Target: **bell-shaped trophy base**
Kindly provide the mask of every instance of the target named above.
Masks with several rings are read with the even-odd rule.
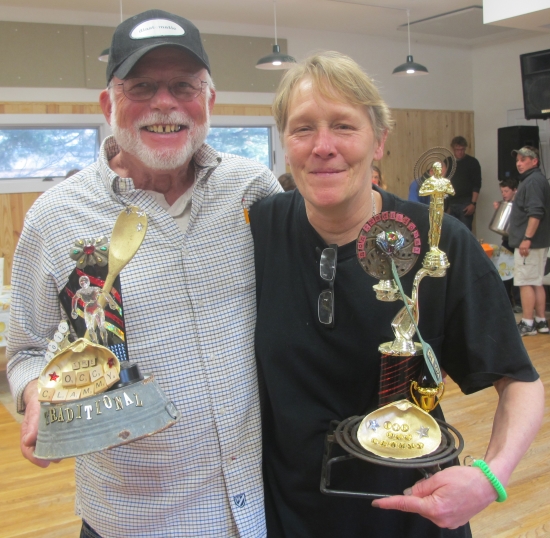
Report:
[[[440,470],[440,465],[447,463],[457,458],[464,448],[464,441],[457,429],[442,420],[436,419],[441,431],[441,442],[438,448],[432,453],[416,458],[400,460],[378,456],[364,449],[359,442],[357,435],[358,429],[365,416],[353,416],[339,423],[333,421],[325,439],[325,448],[323,458],[320,489],[322,493],[335,496],[371,499],[381,498],[391,496],[386,493],[345,491],[330,488],[332,466],[340,462],[356,458],[375,464],[384,466],[408,469],[415,469],[419,471],[419,477],[427,478],[432,474]],[[333,456],[332,453],[335,446],[341,447],[345,453],[341,455]],[[395,491],[394,495],[402,495],[402,491]]]
[[[157,433],[173,425],[180,417],[180,413],[164,393],[151,375],[146,375],[143,380],[128,384],[112,390],[81,399],[59,403],[41,403],[41,409],[36,446],[34,454],[38,459],[57,460],[91,453],[116,447]]]

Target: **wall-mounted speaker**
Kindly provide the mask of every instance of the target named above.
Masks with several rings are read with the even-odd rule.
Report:
[[[511,155],[512,150],[520,148],[524,146],[532,146],[539,149],[539,126],[511,126],[498,129],[498,180],[501,181],[510,177],[514,178],[519,175],[516,166],[516,159]]]
[[[522,77],[524,108],[526,119],[543,119],[550,118],[550,50],[546,50],[520,55],[521,73]]]

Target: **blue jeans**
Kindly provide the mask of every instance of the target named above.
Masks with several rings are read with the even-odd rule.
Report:
[[[471,203],[469,202],[465,203],[452,203],[449,207],[449,213],[460,221],[467,226],[470,231],[472,230],[472,226],[474,214],[468,216],[464,214],[464,209]]]

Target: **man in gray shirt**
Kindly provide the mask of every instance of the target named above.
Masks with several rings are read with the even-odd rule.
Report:
[[[514,256],[515,268],[514,285],[519,286],[524,319],[517,325],[521,335],[526,336],[549,332],[548,322],[545,317],[546,295],[542,282],[550,241],[550,184],[539,168],[539,153],[537,148],[526,146],[511,152],[516,158],[516,164],[519,174],[519,186],[513,202],[509,233],[509,245],[515,249]]]

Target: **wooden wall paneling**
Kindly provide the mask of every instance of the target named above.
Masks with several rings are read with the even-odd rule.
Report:
[[[392,113],[395,123],[394,128],[387,139],[384,156],[379,163],[388,191],[392,192],[403,198],[407,198],[409,185],[413,178],[413,172],[415,164],[422,153],[435,146],[442,146],[450,148],[450,141],[454,136],[461,135],[467,139],[470,147],[468,153],[473,154],[475,145],[473,112],[465,111],[406,110],[401,109],[392,109]]]
[[[103,114],[99,103],[52,103],[44,102],[40,103],[22,102],[0,102],[0,114]]]
[[[271,105],[237,105],[215,104],[213,111],[213,115],[225,115],[248,116],[271,116]]]
[[[19,193],[15,194],[0,194],[0,257],[4,257],[4,284],[11,284],[11,275],[13,263],[13,255],[22,230],[25,216],[32,205],[41,193]]]

